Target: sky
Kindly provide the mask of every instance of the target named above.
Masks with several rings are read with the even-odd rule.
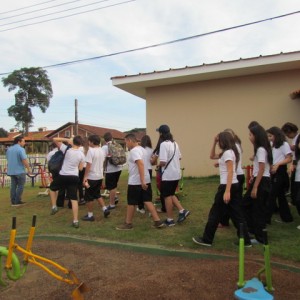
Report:
[[[26,67],[44,67],[126,51],[202,34],[295,12],[300,11],[300,4],[299,0],[168,0],[37,0],[11,0],[1,2],[0,11],[0,78],[6,77],[10,72]],[[255,24],[149,49],[105,57],[62,66],[45,68],[52,85],[53,97],[46,112],[42,113],[39,108],[33,108],[34,122],[30,130],[34,131],[41,127],[53,130],[67,123],[75,121],[75,99],[78,99],[78,117],[79,123],[125,131],[135,128],[146,128],[146,101],[112,86],[111,77],[157,71],[245,58],[291,52],[300,50],[299,30],[300,26],[300,12],[289,16]],[[13,117],[8,116],[7,109],[14,104],[14,91],[9,92],[0,82],[0,127],[8,131],[15,127],[16,122]]]

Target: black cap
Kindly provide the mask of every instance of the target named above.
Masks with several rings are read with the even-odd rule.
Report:
[[[161,133],[165,134],[170,133],[170,129],[168,125],[161,125],[160,127],[155,130],[158,131],[160,133]]]

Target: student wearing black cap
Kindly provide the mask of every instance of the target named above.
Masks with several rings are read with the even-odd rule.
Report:
[[[175,194],[176,189],[179,181],[181,177],[180,162],[181,156],[180,150],[178,144],[174,140],[168,125],[162,125],[155,131],[158,131],[160,135],[159,138],[160,142],[161,142],[156,154],[159,159],[159,165],[162,169],[161,193],[165,200],[167,219],[165,220],[165,224],[170,227],[175,225],[173,217],[173,208],[175,205],[179,212],[177,223],[180,223],[184,221],[190,213],[188,210],[184,209]]]

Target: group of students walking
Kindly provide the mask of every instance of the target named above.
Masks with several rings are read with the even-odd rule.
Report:
[[[118,230],[129,230],[133,229],[133,219],[135,211],[145,212],[144,208],[146,207],[154,222],[153,227],[158,228],[171,227],[178,223],[182,223],[190,214],[189,210],[184,209],[175,194],[181,175],[180,163],[181,155],[179,146],[174,140],[168,125],[161,125],[157,130],[159,134],[157,146],[153,151],[149,136],[144,136],[140,145],[134,133],[125,135],[125,142],[129,151],[128,160],[128,171],[127,208],[125,222],[115,228]],[[53,177],[53,180],[50,185],[51,211],[51,215],[58,213],[57,202],[57,196],[60,189],[66,190],[67,195],[72,204],[73,218],[72,227],[79,228],[78,211],[78,201],[77,193],[79,178],[79,171],[83,169],[84,163],[86,165],[83,177],[83,184],[85,188],[84,200],[86,203],[88,214],[81,219],[84,221],[94,221],[93,206],[93,201],[96,200],[101,207],[105,218],[110,214],[110,211],[116,207],[115,199],[116,191],[119,178],[123,167],[114,165],[107,159],[110,155],[109,150],[109,143],[112,143],[112,136],[109,132],[104,135],[105,145],[100,146],[100,137],[96,135],[89,136],[88,141],[88,149],[85,156],[79,148],[84,145],[81,136],[76,136],[72,139],[58,138],[53,139],[58,149],[65,153],[65,156],[62,167],[58,175]],[[161,171],[161,193],[167,216],[166,220],[162,221],[152,201],[152,191],[151,182],[153,165],[158,165]],[[107,207],[104,200],[101,196],[101,185],[105,175],[105,188],[109,191],[110,203]],[[173,207],[178,208],[178,219],[174,222]],[[66,142],[72,146],[70,147],[65,144]]]
[[[296,206],[300,215],[300,142],[297,125],[287,122],[281,129],[275,126],[266,130],[257,122],[253,121],[249,125],[249,140],[253,145],[254,155],[250,158],[253,162],[253,172],[248,189],[243,196],[244,177],[241,167],[242,148],[240,140],[232,130],[226,130],[218,134],[214,139],[210,159],[217,159],[220,175],[220,184],[208,217],[208,220],[202,235],[193,238],[194,243],[204,246],[212,246],[217,227],[227,226],[230,217],[237,230],[238,237],[240,237],[240,228],[242,228],[246,247],[250,247],[255,243],[263,243],[263,232],[266,228],[267,224],[271,224],[271,217],[277,210],[281,218],[275,221],[288,223],[293,221],[286,195],[290,185],[292,203]],[[291,162],[291,185],[289,181],[287,167]],[[286,141],[286,136],[293,140],[290,146]],[[217,143],[221,152],[216,154]]]

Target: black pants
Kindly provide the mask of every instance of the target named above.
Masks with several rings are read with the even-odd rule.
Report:
[[[286,164],[285,166],[280,166],[275,174],[271,176],[271,190],[270,197],[268,201],[268,210],[267,215],[269,222],[277,206],[277,199],[278,201],[278,210],[282,221],[285,222],[292,222],[293,218],[291,214],[285,194],[286,194],[286,183],[288,179],[287,168]]]
[[[245,180],[245,176],[242,174],[241,175],[237,175],[237,176],[239,187],[238,189],[239,201],[242,201],[244,185]],[[221,218],[220,223],[225,226],[229,226],[229,222],[230,218],[229,213],[226,208],[226,210]]]
[[[296,196],[295,199],[295,203],[297,210],[297,211],[300,216],[300,182],[296,182],[294,183],[295,185],[295,192]]]
[[[219,185],[217,192],[215,196],[214,202],[210,210],[207,223],[204,230],[203,239],[205,242],[212,243],[214,239],[215,234],[222,215],[227,210],[231,219],[232,219],[233,223],[237,230],[238,237],[240,237],[240,224],[243,224],[243,227],[245,243],[250,243],[250,239],[245,219],[244,219],[243,215],[239,201],[239,195],[238,197],[239,189],[239,185],[238,183],[232,184],[230,194],[231,192],[231,199],[228,204],[225,204],[223,197],[226,188],[225,184]]]
[[[250,233],[254,233],[255,237],[259,242],[263,243],[263,231],[266,227],[266,217],[267,203],[270,193],[271,181],[269,177],[262,177],[262,178],[258,187],[257,194],[257,198],[253,199],[251,196],[251,192],[255,181],[255,177],[249,188],[245,194],[242,201],[242,205],[247,224]]]

